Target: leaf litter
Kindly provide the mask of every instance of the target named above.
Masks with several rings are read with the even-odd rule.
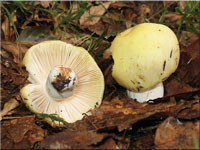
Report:
[[[164,82],[165,90],[165,97],[152,101],[141,104],[133,100],[127,99],[125,89],[119,86],[113,79],[111,75],[113,62],[110,51],[108,49],[97,62],[104,74],[106,84],[106,88],[102,105],[98,108],[91,110],[92,116],[85,115],[83,119],[71,124],[67,124],[61,128],[53,128],[43,122],[37,117],[28,111],[22,104],[14,112],[10,113],[6,112],[7,117],[1,121],[2,129],[1,136],[2,148],[17,149],[43,148],[46,149],[54,148],[65,149],[74,148],[99,149],[134,148],[138,149],[147,148],[176,148],[177,143],[184,148],[193,148],[194,144],[191,144],[194,140],[192,132],[196,134],[197,142],[199,130],[197,127],[199,123],[200,72],[199,68],[200,62],[199,41],[195,34],[183,30],[180,35],[181,53],[181,60],[178,69],[168,80]],[[133,26],[132,22],[140,23],[146,21],[155,22],[160,19],[160,15],[154,14],[154,10],[163,8],[163,3],[166,6],[176,5],[176,2],[161,2],[157,3],[133,2],[92,2],[89,4],[95,4],[75,22],[81,24],[82,28],[81,32],[88,36],[83,32],[95,32],[96,35],[102,35],[107,28],[107,37],[108,41],[105,45],[101,44],[97,47],[98,51],[104,48],[109,42],[110,37],[125,29]],[[2,96],[1,105],[1,113],[3,113],[3,105],[6,109],[6,102],[12,99],[16,99],[20,102],[19,93],[20,88],[26,84],[28,75],[24,67],[19,60],[19,51],[18,46],[15,42],[9,42],[10,38],[13,41],[14,32],[12,25],[7,25],[10,29],[11,33],[4,29],[4,37],[5,41],[1,41],[2,48],[1,53],[1,92]],[[27,41],[21,41],[20,45],[22,56],[24,55],[28,48],[40,41],[48,39],[49,34],[42,33],[41,39],[34,35]],[[58,18],[46,18],[41,16],[36,12],[35,20],[29,20],[22,25],[24,30],[27,26],[30,30],[30,24],[33,23],[40,28],[40,23],[45,22],[49,23],[54,22],[60,23]],[[167,21],[174,21],[179,22],[181,18],[181,14],[176,14],[169,11],[165,15]],[[35,5],[47,8],[52,9],[55,3],[48,2],[44,3],[38,1]],[[186,9],[185,3],[179,2],[181,12]],[[59,36],[60,40],[69,41],[64,35]],[[68,2],[61,2],[65,8],[69,8]],[[70,28],[66,34],[69,36],[74,36]],[[72,11],[75,12],[79,5],[75,2],[72,4],[77,7]],[[173,30],[177,30],[174,25],[169,25]],[[21,34],[25,40],[27,35]],[[6,18],[3,21],[6,26]],[[182,133],[184,130],[189,132]],[[71,43],[75,42],[70,39]],[[101,17],[93,17],[97,15]],[[62,28],[66,26],[61,25]],[[54,33],[50,31],[47,33]],[[180,137],[186,137],[185,139]]]

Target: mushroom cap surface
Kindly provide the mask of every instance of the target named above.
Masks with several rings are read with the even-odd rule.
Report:
[[[70,123],[74,122],[83,118],[83,113],[87,113],[91,109],[95,108],[95,107],[100,105],[102,100],[104,89],[104,78],[102,73],[95,61],[89,53],[83,48],[74,46],[61,41],[46,41],[35,45],[30,48],[25,55],[23,61],[29,74],[29,78],[28,79],[31,83],[22,88],[20,92],[23,100],[27,107],[32,111],[36,113],[53,114],[58,114],[58,116],[67,122]],[[71,96],[60,101],[58,101],[50,96],[46,90],[46,81],[51,70],[56,66],[61,66],[65,67],[70,68],[75,72],[77,80],[76,86],[72,95]],[[52,123],[48,118],[47,120],[51,125]],[[59,122],[55,122],[55,124],[59,124]]]
[[[172,30],[168,27],[164,25],[152,23],[142,23],[144,24],[139,24],[134,27],[128,29],[121,33],[116,36],[111,45],[111,49],[113,60],[114,58],[114,63],[112,75],[118,83],[129,90],[137,92],[141,92],[150,89],[159,83],[167,79],[176,69],[178,65],[180,56],[179,43],[176,36]]]

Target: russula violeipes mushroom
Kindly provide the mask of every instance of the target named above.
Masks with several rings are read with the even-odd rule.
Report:
[[[104,78],[102,73],[98,66],[90,54],[83,48],[74,46],[61,41],[45,41],[31,47],[27,52],[24,57],[23,61],[29,74],[29,78],[28,79],[31,83],[22,88],[20,92],[23,100],[27,107],[32,111],[36,113],[52,114],[56,114],[65,121],[69,123],[72,123],[83,118],[83,113],[87,113],[91,109],[95,107],[100,105],[102,100],[104,89]],[[58,122],[52,123],[48,118],[47,120],[50,124],[57,125],[60,123]]]
[[[176,69],[179,63],[180,52],[179,47],[179,43],[176,36],[172,30],[168,27],[164,25],[153,23],[144,23],[128,29],[121,33],[116,36],[111,45],[111,49],[112,55],[114,62],[112,75],[117,82],[121,85],[127,89],[128,96],[140,102],[144,102],[152,99],[152,100],[163,96],[164,92],[163,83]]]

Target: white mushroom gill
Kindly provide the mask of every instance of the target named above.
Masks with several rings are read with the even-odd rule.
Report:
[[[69,123],[74,122],[83,118],[83,113],[87,113],[89,110],[94,108],[96,104],[100,105],[102,100],[104,89],[104,81],[103,74],[94,60],[86,50],[82,48],[71,45],[61,41],[46,41],[33,46],[27,52],[24,57],[23,61],[29,74],[28,80],[32,83],[27,85],[21,89],[21,95],[24,102],[30,110],[37,113],[58,114],[58,116],[62,118]],[[49,91],[49,89],[53,89],[55,91]],[[73,83],[75,79],[76,83]],[[64,80],[64,84],[62,83]]]

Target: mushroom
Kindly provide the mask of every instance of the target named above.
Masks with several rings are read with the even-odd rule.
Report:
[[[104,78],[102,73],[98,66],[90,54],[83,48],[74,46],[61,41],[48,41],[42,42],[31,47],[27,52],[24,57],[23,61],[29,74],[29,78],[28,79],[31,83],[22,88],[20,92],[23,100],[27,107],[32,111],[36,113],[51,114],[57,114],[60,118],[69,123],[72,123],[83,118],[83,115],[90,110],[100,105],[102,100],[104,89]],[[60,125],[58,121],[53,122],[49,119],[45,120],[52,125]]]
[[[163,97],[164,93],[163,81],[165,81],[177,68],[179,63],[180,53],[179,47],[179,43],[176,36],[172,30],[168,27],[164,25],[160,24],[152,23],[143,23],[135,26],[124,31],[116,36],[111,45],[111,49],[112,55],[114,62],[113,68],[112,75],[119,84],[127,89],[127,93],[129,97],[135,99],[139,102],[145,102],[151,99],[152,100],[161,97]]]

